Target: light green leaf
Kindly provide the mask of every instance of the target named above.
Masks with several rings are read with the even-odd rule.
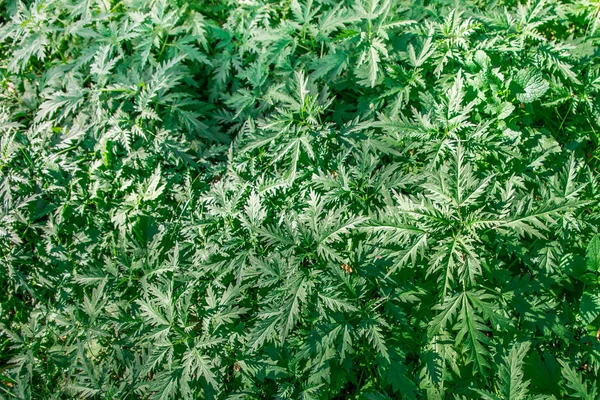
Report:
[[[585,324],[589,324],[593,322],[600,314],[600,295],[597,293],[593,294],[588,292],[584,292],[582,296],[580,306],[580,313],[583,319]]]
[[[521,70],[516,74],[515,82],[520,86],[521,90],[516,96],[518,100],[524,103],[530,103],[542,97],[549,88],[549,84],[543,78],[540,73],[530,68],[529,69]]]
[[[586,263],[588,271],[597,272],[600,270],[600,235],[595,235],[592,239],[588,245],[586,253]]]

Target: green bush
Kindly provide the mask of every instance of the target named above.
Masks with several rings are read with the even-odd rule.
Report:
[[[591,0],[504,1],[388,0],[205,0],[200,2],[123,0],[44,0],[16,2],[7,0],[1,3],[0,57],[0,399],[191,399],[386,399],[390,398],[469,399],[597,398],[600,363],[600,150],[600,4]]]

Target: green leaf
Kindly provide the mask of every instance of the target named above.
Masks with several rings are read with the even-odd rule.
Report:
[[[596,293],[584,292],[581,298],[580,309],[580,313],[582,317],[585,324],[591,324],[600,314],[600,294]]]
[[[549,84],[544,80],[539,72],[531,68],[520,70],[516,73],[515,81],[520,87],[520,92],[516,93],[517,100],[518,100],[524,103],[530,103],[542,97],[546,93],[549,88]]]
[[[563,384],[566,388],[570,398],[575,398],[589,400],[597,399],[597,391],[595,381],[589,388],[583,378],[577,371],[565,362],[561,360],[559,360],[562,367],[561,369],[563,378]]]
[[[508,356],[504,358],[505,362],[500,369],[499,374],[502,398],[508,400],[521,400],[527,398],[529,382],[523,379],[523,367],[525,359],[531,345],[528,342],[513,346]]]
[[[398,360],[392,360],[388,368],[387,381],[392,386],[392,390],[405,398],[416,399],[414,392],[416,391],[417,387],[413,381],[409,379],[406,375],[406,367]]]
[[[588,271],[596,272],[600,271],[600,235],[595,235],[589,243],[587,248],[586,255],[586,263]]]

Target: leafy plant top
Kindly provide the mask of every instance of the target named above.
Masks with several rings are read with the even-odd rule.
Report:
[[[352,0],[138,1],[6,0],[0,8],[0,398],[13,399],[527,399],[598,398],[600,370],[600,147],[600,3],[591,0],[463,1]]]

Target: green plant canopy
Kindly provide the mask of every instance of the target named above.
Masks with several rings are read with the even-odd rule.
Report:
[[[600,2],[596,0],[84,0],[1,0],[0,5],[0,399],[522,399],[600,399],[600,147]]]

